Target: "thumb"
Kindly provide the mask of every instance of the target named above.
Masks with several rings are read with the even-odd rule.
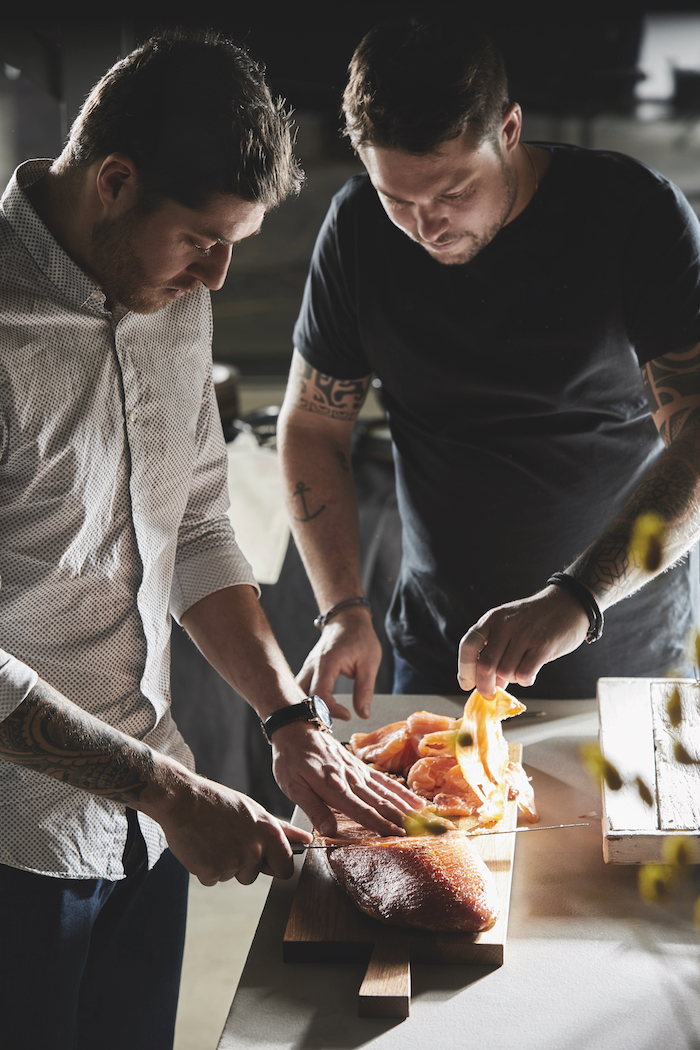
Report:
[[[326,702],[332,717],[347,721],[352,717],[349,710],[338,702],[333,693],[333,688],[338,676],[337,668],[332,670],[326,666],[316,668],[311,679],[310,688],[311,693],[319,696]]]

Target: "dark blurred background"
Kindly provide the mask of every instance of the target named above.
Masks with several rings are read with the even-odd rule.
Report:
[[[221,29],[263,61],[272,87],[297,113],[299,153],[309,178],[304,192],[267,219],[263,235],[238,249],[227,287],[215,296],[215,356],[235,362],[244,376],[284,376],[290,353],[290,337],[314,237],[332,194],[358,166],[338,132],[340,99],[350,55],[363,33],[383,15],[405,8],[407,4],[354,2],[249,5],[225,4],[216,18],[195,16],[192,6],[149,9],[148,3],[126,20],[50,17],[51,7],[32,20],[0,19],[0,164],[2,185],[18,162],[28,157],[58,153],[70,121],[91,85],[112,62],[163,25],[181,24]],[[474,4],[506,56],[513,96],[525,111],[525,136],[620,149],[648,161],[676,180],[694,201],[700,200],[700,130],[700,4],[626,5],[634,14],[610,14],[576,4],[559,5],[553,16],[551,4]],[[462,4],[443,5],[446,18]]]
[[[219,29],[264,63],[272,90],[293,107],[298,128],[297,150],[309,181],[301,194],[267,217],[261,235],[237,247],[226,286],[214,296],[214,358],[229,369],[236,388],[223,418],[229,439],[237,435],[236,420],[244,419],[262,446],[274,453],[275,414],[284,391],[293,328],[314,240],[333,193],[361,167],[340,135],[340,101],[350,55],[366,30],[383,16],[408,7],[402,3],[323,3],[224,5],[215,18],[198,16],[193,5],[151,8],[145,3],[122,18],[71,17],[70,8],[48,8],[30,19],[0,17],[0,183],[5,184],[17,164],[30,157],[57,155],[71,122],[91,86],[112,63],[163,26],[179,25]],[[541,5],[520,3],[473,5],[505,54],[514,99],[524,108],[524,139],[558,141],[622,151],[652,165],[679,184],[695,208],[700,210],[700,4],[636,4],[632,14],[589,10],[579,4]],[[288,808],[269,777],[269,749],[249,708],[208,668],[177,626],[173,638],[173,704],[176,716],[204,774],[250,792],[281,814]],[[398,567],[400,530],[394,499],[390,446],[382,420],[381,389],[375,386],[358,427],[355,462],[360,498],[363,575],[379,631]],[[311,622],[317,608],[292,542],[278,578],[263,582],[263,606],[295,672],[318,635]],[[391,658],[387,649],[376,691],[390,692]],[[442,4],[446,19],[464,4]]]

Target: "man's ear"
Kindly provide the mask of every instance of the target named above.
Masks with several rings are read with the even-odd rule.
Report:
[[[98,167],[96,178],[96,189],[105,215],[113,218],[129,210],[135,205],[140,189],[138,174],[134,163],[128,155],[121,153],[112,153],[105,158]]]
[[[511,153],[518,145],[522,128],[522,112],[518,103],[512,103],[507,109],[503,116],[500,133],[501,139],[501,148],[504,153]]]

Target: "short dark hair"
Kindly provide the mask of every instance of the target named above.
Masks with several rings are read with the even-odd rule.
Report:
[[[291,193],[298,193],[305,178],[294,155],[290,113],[284,112],[282,100],[272,98],[260,65],[243,49],[213,31],[173,30],[158,34],[114,65],[94,86],[72,126],[62,160],[81,168],[116,151],[129,155],[136,165],[149,203],[165,197],[193,209],[202,207],[214,194],[234,194],[244,200],[263,204],[267,210],[276,206]]]
[[[431,153],[443,142],[456,138],[469,128],[477,144],[496,135],[509,102],[507,78],[502,58],[483,29],[476,23],[455,13],[454,17],[430,17],[408,14],[387,19],[368,32],[356,49],[350,64],[348,83],[343,96],[344,132],[355,150],[365,144],[417,154]]]

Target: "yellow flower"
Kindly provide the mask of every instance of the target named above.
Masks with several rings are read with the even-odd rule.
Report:
[[[680,764],[695,765],[700,764],[700,760],[691,756],[681,742],[677,741],[674,745],[674,760]]]
[[[613,791],[621,790],[623,781],[616,767],[603,756],[598,744],[583,744],[580,750],[582,760],[593,780],[604,780],[609,789]]]
[[[662,854],[665,864],[683,869],[687,868],[690,863],[690,845],[688,839],[683,836],[668,836],[664,838],[662,845]]]
[[[650,807],[653,806],[654,800],[650,790],[642,778],[638,776],[636,780],[639,795],[646,805]]]
[[[427,808],[420,812],[408,812],[403,819],[403,826],[408,836],[440,835],[452,830],[456,830],[455,825],[446,818],[440,816],[431,810]]]
[[[678,685],[675,685],[667,702],[667,712],[670,722],[673,727],[678,727],[681,723],[683,717],[680,692]]]
[[[639,891],[642,897],[649,901],[658,902],[668,897],[672,890],[676,879],[674,868],[668,865],[654,864],[646,864],[640,867],[638,878]]]
[[[656,572],[662,564],[665,535],[665,528],[663,520],[659,515],[653,512],[648,512],[639,516],[634,523],[630,540],[630,555],[648,572]]]

